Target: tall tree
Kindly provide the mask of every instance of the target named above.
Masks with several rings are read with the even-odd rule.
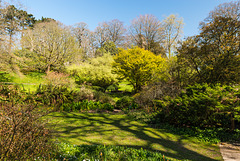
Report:
[[[74,54],[75,54],[79,53],[76,50],[76,40],[72,36],[70,30],[66,28],[59,23],[53,21],[51,22],[43,23],[39,23],[35,25],[35,26],[32,31],[31,29],[27,30],[22,39],[22,43],[23,47],[28,49],[32,51],[37,54],[38,60],[41,64],[43,69],[47,72],[53,69],[59,69],[63,68],[65,63],[70,62],[73,58]]]
[[[142,48],[136,47],[134,48],[125,50],[121,49],[118,54],[114,57],[114,61],[113,66],[114,70],[113,71],[123,78],[127,80],[133,85],[134,89],[135,92],[139,92],[142,88],[145,84],[146,85],[163,73],[165,71],[166,67],[165,59],[163,58],[159,55],[157,56],[151,52]]]
[[[164,46],[168,54],[169,59],[170,58],[175,50],[175,48],[179,39],[181,38],[181,36],[183,25],[183,20],[182,18],[178,18],[177,15],[175,15],[171,14],[171,15],[167,17],[163,20],[163,24],[165,37],[164,42]]]
[[[152,15],[140,15],[140,16],[134,19],[131,23],[131,25],[129,29],[130,35],[131,38],[134,44],[140,47],[153,52],[156,54],[165,54],[163,53],[157,53],[160,51],[164,36],[163,33],[163,28],[161,23],[159,19],[156,17]]]
[[[189,44],[181,47],[184,51],[180,50],[179,52],[181,57],[183,57],[194,66],[199,81],[203,82],[212,83],[224,83],[222,84],[239,83],[240,81],[240,18],[240,1],[227,3],[222,4],[215,8],[215,10],[211,12],[204,22],[201,23],[201,33],[194,38],[195,47]]]
[[[86,23],[82,22],[75,24],[72,30],[73,30],[73,33],[75,37],[76,37],[80,48],[86,48],[87,44],[87,40],[89,35],[90,30],[89,32],[88,25]]]
[[[107,26],[109,40],[114,43],[117,47],[121,46],[122,43],[124,39],[124,35],[126,31],[126,29],[124,27],[123,23],[117,19],[114,19],[114,20],[107,22],[108,28]]]
[[[83,58],[85,59],[90,56],[88,54],[92,52],[90,46],[91,48],[90,43],[90,38],[91,34],[87,24],[83,22],[79,22],[81,23],[77,23],[72,27],[71,28],[73,36],[76,38],[78,45],[78,46],[82,53]]]
[[[12,52],[13,47],[14,43],[14,38],[18,36],[15,35],[19,35],[19,33],[29,27],[33,26],[35,19],[32,14],[28,14],[26,11],[18,9],[13,5],[7,5],[5,6],[1,5],[1,10],[0,8],[1,15],[0,19],[1,37],[1,43],[5,45],[3,46],[6,46],[5,52],[9,53],[4,57],[11,67],[15,72],[19,73],[18,67],[16,66],[15,61],[16,58]],[[5,55],[7,54],[2,54]]]
[[[96,28],[94,32],[94,34],[95,40],[97,44],[97,48],[100,48],[104,45],[105,41],[106,43],[109,39],[108,24],[105,22],[101,22],[103,23],[99,23],[99,24]]]

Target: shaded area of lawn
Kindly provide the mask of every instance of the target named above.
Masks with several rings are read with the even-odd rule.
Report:
[[[65,141],[76,145],[87,144],[120,145],[137,148],[143,148],[151,150],[156,152],[156,150],[169,157],[177,159],[201,160],[207,161],[222,160],[222,158],[217,145],[213,145],[205,143],[200,143],[195,139],[191,138],[187,138],[183,136],[176,135],[169,133],[164,130],[160,129],[154,129],[149,127],[145,124],[130,120],[127,115],[98,114],[94,113],[52,113],[49,117],[51,120],[51,124],[54,128],[56,136],[60,141]]]

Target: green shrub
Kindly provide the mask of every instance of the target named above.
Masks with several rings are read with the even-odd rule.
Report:
[[[103,106],[104,111],[105,110],[112,111],[114,110],[114,106],[109,103],[104,103]]]
[[[66,103],[79,102],[87,99],[88,100],[93,100],[94,96],[94,93],[89,89],[83,86],[78,90],[71,90],[65,86],[55,86],[51,84],[47,84],[49,85],[40,85],[36,91],[36,100],[38,103],[42,103],[44,105],[51,106],[55,107],[55,110],[61,110],[58,108],[64,108],[62,105],[66,106],[65,108],[69,108],[67,106],[71,106],[71,111],[72,111],[74,107],[76,110],[80,110],[80,105],[76,105],[76,103],[73,108],[71,105],[68,105],[64,103]]]
[[[75,95],[73,91],[68,90],[68,88],[64,86],[55,86],[51,84],[47,84],[49,85],[40,85],[36,91],[36,96],[37,94],[36,101],[43,104],[44,105],[52,106],[56,107],[56,110],[58,110],[58,106],[59,107],[64,103],[70,102],[74,100],[74,95]]]
[[[128,109],[134,109],[138,108],[138,104],[135,103],[133,98],[128,96],[124,96],[120,98],[116,103],[116,108],[121,109],[127,108]]]
[[[13,78],[9,73],[0,71],[0,82],[11,82]]]
[[[60,107],[61,111],[70,112],[87,111],[91,110],[98,111],[105,110],[112,111],[114,110],[114,106],[109,103],[104,103],[98,102],[100,101],[95,102],[91,100],[87,101],[89,100],[84,100],[81,102],[75,102],[69,103],[65,103]]]
[[[221,127],[225,129],[229,129],[234,130],[236,122],[240,123],[240,103],[239,90],[237,87],[214,85],[216,86],[210,86],[206,84],[201,85],[196,83],[196,85],[190,86],[186,88],[186,91],[182,92],[179,96],[173,99],[169,98],[163,101],[165,102],[158,102],[159,114],[155,117],[160,122],[167,122],[178,126],[182,126],[207,127]]]
[[[95,91],[94,94],[94,99],[97,101],[99,101],[103,103],[109,103],[113,104],[114,102],[112,98],[113,97],[111,97],[105,93],[99,91]]]
[[[140,161],[138,160],[145,161],[150,161],[148,160],[155,161],[170,161],[172,160],[165,157],[161,153],[157,152],[153,152],[143,149],[138,149],[130,148],[122,146],[115,146],[95,145],[82,145],[78,146],[65,143],[60,143],[62,144],[58,144],[59,148],[58,157],[55,159],[66,160],[89,160],[93,161],[98,160],[119,161]]]
[[[112,56],[108,54],[105,54],[101,57],[93,58],[88,60],[88,62],[85,62],[80,65],[73,65],[68,67],[68,72],[74,77],[77,84],[81,84],[86,83],[96,86],[102,87],[104,93],[108,86],[109,86],[117,82],[117,74],[112,74],[111,70],[112,70],[111,62],[112,64],[113,60]]]

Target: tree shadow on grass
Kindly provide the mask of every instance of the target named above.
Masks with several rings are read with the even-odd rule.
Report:
[[[182,136],[178,136],[174,139],[165,132],[164,131],[158,132],[161,130],[151,130],[147,125],[141,124],[132,124],[128,117],[125,115],[121,117],[105,114],[92,114],[86,113],[82,114],[68,113],[63,113],[63,115],[53,117],[60,119],[70,119],[69,124],[65,125],[66,124],[60,124],[62,130],[58,134],[61,138],[61,134],[66,134],[67,136],[66,141],[68,138],[75,139],[90,144],[105,144],[101,142],[103,141],[107,142],[106,144],[112,145],[126,146],[136,148],[142,148],[147,149],[153,151],[157,151],[169,157],[179,159],[184,159],[204,161],[214,161],[217,159],[213,159],[208,156],[204,155],[192,150],[185,147],[183,141],[186,137]],[[219,153],[214,151],[210,148],[204,150],[216,156],[220,155]],[[126,133],[130,136],[126,136],[119,134],[114,134],[115,129],[118,132]],[[98,140],[86,138],[86,136],[90,136],[97,137]],[[140,142],[144,142],[144,145],[134,144],[138,139]],[[130,138],[129,142],[122,144],[128,137]],[[159,146],[162,148],[157,148],[153,146]],[[81,122],[85,122],[82,126]],[[121,138],[122,140],[115,140]],[[101,138],[105,138],[102,141]],[[134,141],[130,139],[135,139]]]

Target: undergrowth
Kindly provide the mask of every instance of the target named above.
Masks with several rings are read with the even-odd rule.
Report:
[[[102,160],[113,161],[140,161],[138,160],[145,161],[150,161],[148,160],[155,161],[169,161],[171,160],[165,157],[165,156],[158,152],[153,152],[140,148],[142,149],[137,149],[121,146],[115,146],[95,145],[79,145],[79,146],[66,143],[60,143],[58,144],[59,148],[59,151],[56,159],[73,161],[76,160],[83,160],[94,161],[98,160],[98,161]]]

